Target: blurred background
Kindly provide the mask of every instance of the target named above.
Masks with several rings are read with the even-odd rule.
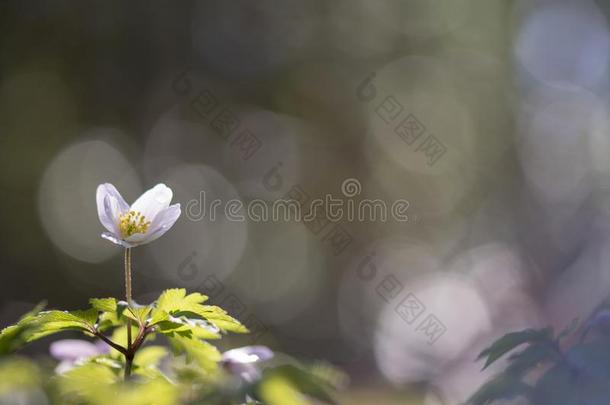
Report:
[[[123,296],[122,250],[102,239],[95,204],[95,188],[102,182],[114,183],[129,203],[155,184],[163,181],[174,190],[174,201],[182,203],[183,215],[173,229],[156,243],[134,250],[134,297],[141,303],[151,302],[162,289],[177,286],[202,292],[251,327],[252,336],[235,338],[230,344],[264,344],[304,361],[324,361],[342,367],[352,380],[342,399],[348,404],[460,404],[503,365],[481,372],[475,356],[494,339],[511,330],[548,325],[560,329],[577,316],[585,317],[610,293],[610,274],[605,267],[610,239],[610,160],[608,3],[600,1],[412,0],[209,1],[171,2],[4,1],[0,5],[0,249],[3,280],[0,286],[0,320],[4,326],[44,298],[52,308],[84,308],[89,297]],[[214,219],[184,210],[189,202],[239,199],[272,201],[287,196],[304,198],[341,197],[346,178],[360,188],[350,199],[408,200],[408,221],[329,221],[323,216],[314,222],[232,221],[221,215]],[[45,352],[48,341],[33,349]]]

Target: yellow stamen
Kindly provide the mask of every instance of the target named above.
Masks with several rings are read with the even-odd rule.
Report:
[[[121,214],[119,218],[119,227],[122,237],[125,238],[137,233],[146,233],[150,225],[150,221],[146,221],[146,217],[139,212],[135,211],[130,211],[127,213]]]

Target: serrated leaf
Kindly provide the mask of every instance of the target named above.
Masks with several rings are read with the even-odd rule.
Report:
[[[171,316],[170,320],[159,322],[156,326],[158,332],[168,336],[178,335],[184,337],[194,339],[220,339],[220,335],[217,328],[207,325],[206,321],[195,319],[189,319],[184,317],[176,318]]]
[[[161,322],[169,320],[170,315],[165,311],[163,310],[157,309],[155,310],[154,310],[151,318],[149,321],[150,325],[155,325]]]
[[[147,318],[153,308],[146,306],[140,307],[128,307],[123,313],[124,316],[138,322],[138,324],[142,324],[146,323]]]
[[[8,354],[18,349],[27,343],[27,336],[37,325],[33,322],[38,314],[45,306],[47,302],[41,302],[35,306],[32,310],[23,315],[15,325],[8,326],[0,331],[0,355]]]
[[[221,308],[216,306],[212,306],[204,305],[198,314],[213,325],[224,331],[236,333],[249,333],[248,329],[236,319],[232,317],[225,311]]]
[[[222,358],[221,354],[216,347],[202,340],[191,339],[180,336],[169,337],[169,340],[176,354],[185,354],[188,361],[193,361],[196,363],[206,371],[211,373],[217,370],[218,364]]]
[[[534,343],[546,341],[550,341],[552,336],[552,331],[550,328],[540,329],[541,330],[528,329],[523,331],[510,333],[506,334],[480,353],[477,360],[487,357],[483,370],[505,354],[517,347],[525,343]]]
[[[199,293],[192,293],[187,295],[185,289],[171,289],[163,292],[159,298],[151,320],[151,324],[157,324],[168,320],[172,317],[199,318],[205,320],[215,327],[224,332],[243,333],[248,333],[248,329],[237,320],[229,315],[226,311],[217,306],[201,305],[207,300],[206,296]]]
[[[169,289],[164,291],[160,296],[157,302],[157,308],[173,315],[175,312],[192,311],[196,312],[203,302],[207,301],[208,297],[197,292],[186,295],[186,289],[178,288],[174,289]]]
[[[117,300],[114,298],[93,298],[89,300],[92,307],[99,311],[108,312],[117,312]]]
[[[97,319],[97,310],[93,308],[85,311],[74,311],[70,312],[64,311],[49,311],[41,312],[30,321],[34,326],[27,332],[26,341],[31,342],[40,338],[56,333],[67,330],[79,330],[91,334]]]
[[[87,324],[91,326],[94,326],[97,321],[98,317],[98,312],[95,308],[91,308],[87,310],[80,310],[70,311],[69,313],[74,316],[75,316],[83,321]]]

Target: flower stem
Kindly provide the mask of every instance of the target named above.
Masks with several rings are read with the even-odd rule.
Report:
[[[128,306],[131,306],[132,300],[132,287],[131,264],[131,249],[126,247],[125,252],[124,260],[125,264],[125,281],[126,299]],[[128,379],[130,377],[133,359],[132,348],[132,342],[131,319],[127,319],[127,352],[125,355],[126,362],[125,369],[125,379]]]
[[[131,249],[126,247],[124,259],[125,263],[125,278],[126,296],[126,300],[129,305],[131,305],[132,295],[132,288],[131,265]]]

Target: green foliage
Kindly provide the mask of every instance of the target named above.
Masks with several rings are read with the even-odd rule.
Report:
[[[222,354],[210,341],[215,341],[227,333],[248,333],[241,323],[219,307],[205,304],[207,297],[199,293],[187,294],[185,289],[171,289],[163,292],[156,301],[148,305],[131,304],[111,298],[95,298],[90,300],[90,309],[73,311],[43,310],[43,304],[37,307],[18,321],[0,332],[0,355],[5,355],[5,361],[0,363],[0,403],[5,403],[2,395],[12,395],[16,391],[25,390],[43,403],[58,404],[89,404],[128,403],[132,405],[165,404],[239,404],[255,398],[265,404],[299,405],[309,403],[309,397],[331,405],[335,403],[330,394],[334,385],[332,381],[339,374],[328,368],[316,373],[290,366],[269,368],[250,381],[232,375],[222,365]],[[87,337],[102,340],[110,346],[109,352],[81,359],[72,364],[72,369],[50,378],[49,371],[29,361],[7,355],[27,343],[65,331],[79,331]],[[125,369],[131,369],[131,378],[125,379]]]
[[[286,403],[282,393],[291,392],[290,397],[299,398],[304,394],[328,404],[336,404],[331,394],[333,387],[329,382],[319,376],[300,368],[289,365],[284,365],[271,370],[266,373],[266,377],[260,385],[259,390],[261,398],[265,399],[271,404],[284,404]],[[300,403],[298,398],[296,403]]]
[[[486,349],[481,352],[478,359],[487,358],[483,369],[486,368],[505,354],[519,346],[526,343],[537,343],[551,340],[552,334],[552,329],[547,329],[537,330],[529,329],[523,331],[511,333],[508,334],[499,339]]]
[[[520,397],[533,405],[593,405],[610,403],[610,336],[608,332],[608,309],[596,313],[586,324],[580,326],[576,319],[555,337],[551,329],[527,330],[507,334],[499,339],[481,353],[478,360],[485,359],[484,369],[506,354],[525,344],[524,349],[509,356],[504,371],[498,374],[480,388],[469,400],[466,404],[475,405],[485,405]],[[571,343],[564,344],[565,340]]]
[[[241,323],[229,315],[218,306],[202,305],[209,298],[199,293],[192,293],[187,295],[185,289],[171,289],[163,292],[159,298],[152,314],[151,323],[153,325],[163,322],[177,322],[176,319],[197,319],[206,321],[208,324],[223,332],[245,333],[249,332]]]
[[[75,330],[83,332],[89,336],[93,335],[95,330],[95,324],[97,320],[98,311],[94,308],[83,311],[74,311],[70,312],[64,311],[47,311],[41,312],[29,321],[31,329],[26,335],[26,341],[31,342],[46,336],[60,332],[70,330]]]
[[[0,404],[5,402],[1,400],[5,395],[9,394],[13,391],[30,389],[35,388],[41,384],[41,373],[37,366],[33,363],[23,358],[15,357],[10,359],[6,359],[0,362]]]
[[[44,302],[39,304],[33,309],[20,318],[17,324],[4,328],[0,333],[0,355],[5,355],[18,349],[27,343],[27,336],[33,328],[33,321],[46,304]]]
[[[204,341],[181,336],[174,336],[169,339],[175,354],[185,354],[188,361],[193,361],[204,370],[211,373],[216,371],[218,362],[221,360],[221,355],[216,347]]]
[[[114,298],[93,298],[89,300],[91,306],[99,311],[106,312],[115,312],[117,309],[117,300]]]

